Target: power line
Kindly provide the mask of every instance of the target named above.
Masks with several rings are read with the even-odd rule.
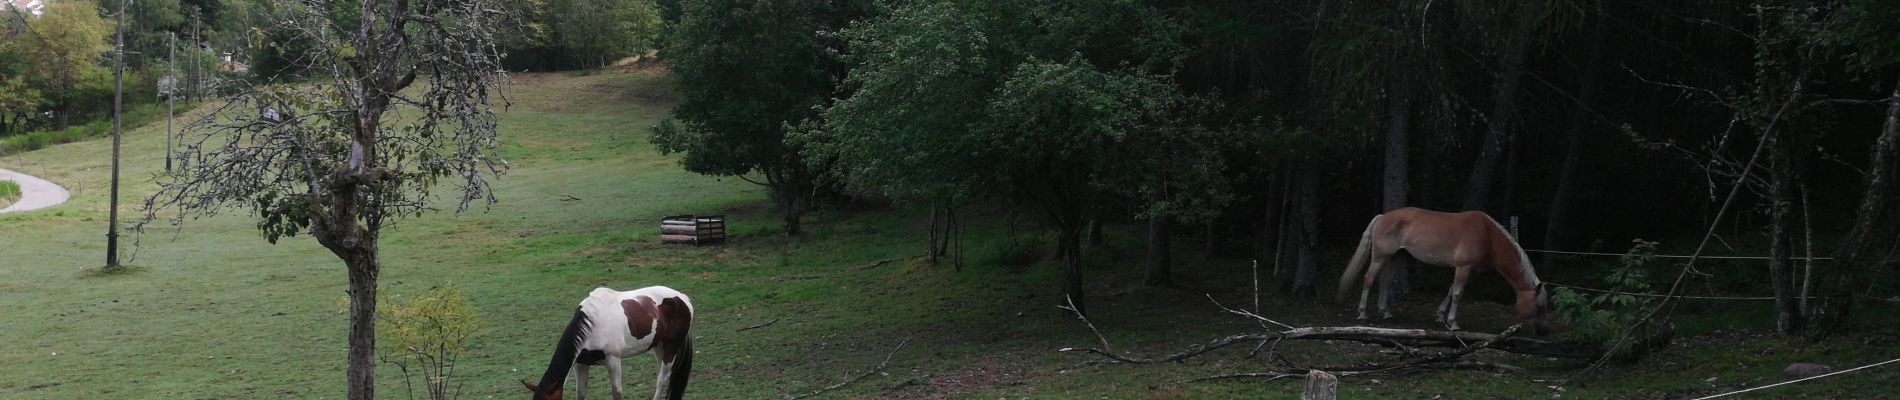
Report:
[[[1711,259],[1748,260],[1767,260],[1771,257],[1759,256],[1707,256],[1669,255],[1658,254],[1654,255],[1646,255],[1658,258],[1686,259],[1690,258]],[[1523,249],[1526,252],[1567,255],[1600,256],[1612,256],[1619,257],[1626,256],[1626,254],[1595,252],[1562,251],[1550,250],[1543,250]],[[1833,257],[1790,257],[1789,260],[1833,260]]]
[[[1798,379],[1772,384],[1751,388],[1708,396],[1695,399],[1696,400],[1703,400],[1721,397],[1784,385],[1827,377],[1870,368],[1900,361],[1900,358],[1890,360],[1851,369]]]

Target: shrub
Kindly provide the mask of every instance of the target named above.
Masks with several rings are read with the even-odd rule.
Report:
[[[1052,247],[1042,237],[1018,234],[999,237],[989,241],[981,251],[978,260],[983,263],[1000,266],[1013,271],[1020,271],[1043,260],[1045,251]]]
[[[1657,258],[1655,254],[1657,243],[1635,238],[1632,248],[1606,269],[1610,272],[1600,280],[1609,293],[1583,293],[1562,287],[1552,290],[1552,303],[1559,320],[1568,325],[1566,335],[1569,339],[1602,347],[1613,344],[1631,324],[1635,323],[1656,303],[1654,298],[1638,295],[1650,292],[1650,272],[1655,269]],[[1631,347],[1612,349],[1619,355],[1627,355]]]
[[[20,197],[21,193],[17,183],[10,181],[0,181],[0,208],[4,208]]]
[[[40,149],[53,145],[76,142],[99,137],[109,136],[112,131],[112,121],[108,118],[70,126],[65,129],[32,132],[0,138],[0,155],[11,154]],[[128,130],[154,122],[164,117],[164,105],[160,103],[148,103],[130,107],[126,109],[122,119],[123,126]],[[188,109],[189,105],[180,105],[180,109]]]
[[[378,308],[378,342],[381,348],[378,353],[383,362],[399,367],[404,379],[405,388],[413,396],[415,375],[419,374],[429,399],[442,400],[459,396],[459,385],[450,385],[455,364],[466,347],[468,339],[480,326],[472,305],[454,286],[440,286],[413,297],[399,297],[382,302]]]

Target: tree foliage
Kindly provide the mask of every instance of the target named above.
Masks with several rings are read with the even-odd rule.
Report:
[[[677,73],[677,86],[683,100],[673,109],[673,118],[663,122],[652,131],[652,141],[662,153],[683,153],[681,163],[688,171],[747,179],[756,172],[762,179],[754,182],[769,188],[789,234],[799,233],[799,216],[810,208],[817,187],[813,170],[804,163],[802,144],[786,140],[789,132],[817,124],[820,108],[829,102],[844,68],[834,56],[836,42],[820,36],[822,32],[837,29],[866,11],[866,4],[856,1],[778,0],[764,1],[713,0],[684,3],[680,21],[663,55]]]
[[[349,279],[350,309],[348,397],[355,400],[373,399],[377,277],[380,273],[379,242],[381,230],[398,219],[431,210],[437,184],[454,184],[456,210],[495,201],[487,184],[507,166],[494,151],[498,129],[495,107],[506,103],[498,90],[505,78],[496,42],[501,8],[495,1],[367,0],[357,4],[348,1],[287,3],[269,18],[272,29],[292,31],[313,42],[310,68],[301,72],[301,84],[257,84],[229,97],[179,134],[185,147],[176,155],[180,167],[159,177],[159,190],[146,200],[146,222],[164,219],[174,224],[229,208],[246,209],[259,218],[258,227],[270,242],[307,232],[346,264]]]
[[[99,17],[98,9],[89,3],[78,1],[55,1],[47,5],[42,16],[26,24],[23,35],[16,39],[15,52],[23,57],[30,81],[43,95],[51,108],[59,112],[62,124],[75,109],[88,103],[101,102],[106,98],[101,92],[109,94],[109,82],[106,69],[100,65],[101,58],[111,49],[108,37],[112,32],[111,22]]]
[[[1211,131],[1196,128],[1189,111],[1198,103],[1168,78],[1182,56],[1178,23],[1157,10],[1133,2],[1099,1],[1052,3],[1022,1],[908,3],[844,32],[854,65],[846,81],[850,95],[825,111],[826,126],[801,139],[814,145],[813,160],[837,163],[832,173],[849,186],[876,191],[901,200],[956,203],[987,200],[1020,201],[1033,207],[1058,232],[1058,253],[1069,261],[1065,292],[1082,310],[1080,241],[1082,228],[1117,200],[1135,199],[1142,213],[1155,215],[1216,208],[1223,194],[1216,183],[1220,168]],[[1165,190],[1166,185],[1184,182],[1209,183],[1191,190]]]

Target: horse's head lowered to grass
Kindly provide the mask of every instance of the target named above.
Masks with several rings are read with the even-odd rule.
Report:
[[[1515,311],[1517,317],[1539,335],[1548,333],[1547,316],[1550,310],[1547,291],[1521,247],[1495,220],[1481,212],[1443,213],[1407,207],[1374,217],[1368,226],[1356,251],[1340,280],[1337,296],[1342,301],[1350,294],[1354,284],[1363,281],[1360,292],[1359,319],[1366,320],[1370,288],[1387,260],[1400,251],[1404,251],[1425,264],[1452,267],[1455,273],[1449,292],[1439,307],[1438,317],[1449,329],[1458,330],[1457,307],[1471,271],[1488,269],[1497,272],[1512,288],[1516,296]],[[1386,291],[1380,292],[1378,307],[1383,317],[1388,318]]]
[[[1535,285],[1535,289],[1527,293],[1523,291],[1518,292],[1517,299],[1514,307],[1518,318],[1528,324],[1534,334],[1541,336],[1547,334],[1549,329],[1547,321],[1550,310],[1549,295],[1547,285],[1540,282]]]
[[[576,398],[587,398],[590,366],[607,365],[610,373],[612,398],[623,398],[622,358],[653,353],[661,365],[653,399],[681,400],[690,376],[693,354],[690,332],[693,316],[691,301],[685,294],[663,286],[654,286],[624,292],[602,287],[594,290],[580,302],[559,340],[539,383],[520,382],[532,393],[531,400],[562,400],[568,375],[573,373]]]

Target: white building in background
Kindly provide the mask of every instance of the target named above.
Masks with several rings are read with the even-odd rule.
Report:
[[[0,0],[7,6],[16,9],[23,10],[36,17],[43,15],[44,3],[42,0]]]

